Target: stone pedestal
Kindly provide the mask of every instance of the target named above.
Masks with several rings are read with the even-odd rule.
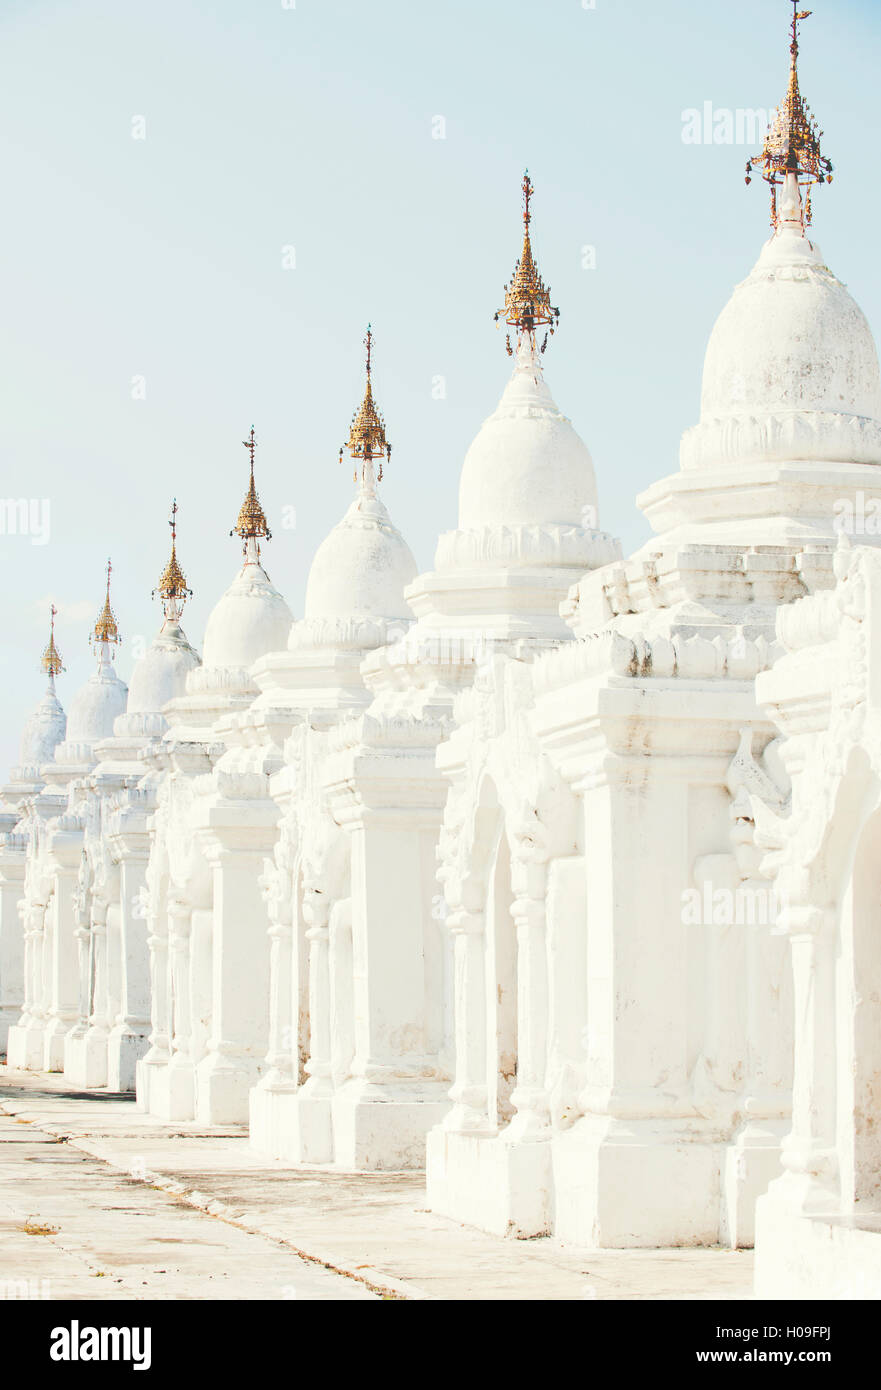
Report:
[[[431,1209],[496,1235],[529,1238],[550,1232],[552,1224],[552,1150],[550,1129],[523,1142],[514,1126],[502,1133],[457,1132],[440,1125],[428,1135],[426,1176]]]

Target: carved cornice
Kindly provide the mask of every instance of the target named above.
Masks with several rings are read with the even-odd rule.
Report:
[[[639,680],[724,680],[747,682],[772,665],[783,650],[777,643],[770,643],[763,637],[748,639],[738,632],[728,639],[718,636],[711,640],[701,637],[629,636],[613,628],[566,644],[539,659],[535,665],[534,677],[536,694],[543,694],[580,679],[606,676]]]
[[[524,567],[571,568],[582,572],[598,568],[621,558],[621,542],[609,534],[572,525],[501,526],[445,532],[439,538],[434,566],[438,572]]]
[[[404,619],[375,619],[367,617],[350,617],[346,618],[324,618],[302,619],[293,625],[288,642],[288,649],[293,653],[321,652],[329,649],[341,651],[364,652],[400,638],[409,626],[411,621]]]
[[[793,461],[814,461],[822,463],[881,464],[881,422],[871,418],[846,414],[794,410],[785,412],[704,419],[685,433],[680,445],[680,466],[684,472],[711,466],[733,466],[750,463],[783,463]]]

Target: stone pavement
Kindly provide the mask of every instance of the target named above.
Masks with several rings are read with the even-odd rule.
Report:
[[[593,1251],[564,1247],[553,1239],[503,1240],[464,1227],[425,1209],[423,1175],[408,1173],[346,1175],[329,1168],[297,1169],[252,1153],[244,1129],[200,1126],[194,1122],[166,1124],[136,1111],[132,1097],[74,1089],[61,1076],[11,1071],[0,1065],[0,1280],[19,1280],[46,1281],[50,1298],[299,1299],[389,1298],[495,1300],[665,1300],[750,1299],[752,1279],[752,1252],[693,1248],[663,1250]],[[23,1228],[28,1224],[58,1230],[29,1236]]]

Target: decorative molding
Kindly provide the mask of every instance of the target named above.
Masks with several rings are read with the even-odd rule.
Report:
[[[488,526],[472,530],[456,530],[441,534],[436,550],[435,567],[438,572],[505,567],[573,568],[583,571],[596,569],[621,558],[621,542],[607,533],[562,524],[527,526]]]

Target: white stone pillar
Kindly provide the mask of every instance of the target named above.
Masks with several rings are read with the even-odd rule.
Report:
[[[307,1080],[297,1095],[296,1106],[297,1121],[293,1139],[295,1160],[306,1163],[327,1163],[333,1161],[334,1151],[331,1105],[334,1089],[332,1074],[329,959],[329,918],[331,906],[325,877],[307,875],[304,881],[303,914],[306,926],[309,982],[309,1053],[305,1066]]]
[[[495,1127],[489,1122],[487,1086],[486,986],[484,913],[467,912],[464,908],[453,911],[446,920],[454,945],[455,1080],[449,1094],[454,1105],[443,1121],[444,1128],[455,1131],[487,1131]]]
[[[88,914],[77,911],[78,924],[75,931],[77,946],[79,985],[79,1016],[75,1025],[68,1035],[67,1046],[84,1038],[88,1030],[92,1009],[92,934]]]
[[[268,1043],[269,1005],[269,950],[267,912],[259,890],[265,846],[240,847],[235,830],[228,838],[222,830],[205,836],[206,851],[213,875],[214,931],[212,962],[212,1032],[207,1055],[197,1068],[196,1116],[201,1122],[214,1124],[247,1123],[249,1115],[249,1091],[263,1073]]]
[[[105,1053],[110,1031],[114,1025],[121,1011],[123,980],[122,935],[120,905],[117,896],[111,896],[108,902],[106,921],[106,988],[104,1013],[107,1035],[105,1042]]]
[[[837,1185],[835,1047],[829,1043],[835,1032],[835,972],[836,926],[833,912],[816,907],[789,902],[780,914],[780,925],[789,932],[792,954],[795,1034],[791,1133],[783,1140],[782,1165],[785,1173],[768,1191],[804,1213],[829,1209]]]
[[[158,868],[151,862],[148,867],[148,878],[153,880],[141,895],[138,911],[146,914],[147,947],[149,954],[150,1022],[149,1045],[144,1056],[136,1067],[137,1108],[148,1112],[154,1109],[151,1094],[153,1077],[160,1073],[164,1076],[170,1060],[170,971],[168,945],[168,923],[164,880]]]
[[[588,933],[585,866],[583,855],[557,858],[549,865],[546,907],[546,925],[548,956],[548,1069],[546,1080],[553,1125],[563,1128],[575,1122],[580,1114],[578,1096],[583,1088],[587,1033],[587,937]]]
[[[65,1072],[76,1084],[86,1087],[102,1087],[107,1085],[107,1043],[109,1032],[108,993],[108,925],[109,905],[105,898],[93,894],[91,901],[91,922],[90,939],[92,951],[92,992],[89,1025],[82,1039],[77,1038],[75,1028],[68,1035],[65,1051]]]
[[[8,1029],[19,1021],[25,1002],[25,949],[23,925],[18,906],[22,894],[25,865],[24,850],[8,846],[0,847],[0,1055],[6,1055]]]
[[[43,1066],[44,1038],[46,1019],[46,998],[44,990],[43,965],[46,906],[24,898],[19,905],[24,931],[25,1002],[20,1020],[8,1030],[7,1065],[13,1069],[41,1070]]]
[[[509,1127],[510,1138],[549,1139],[548,1120],[549,1108],[545,1082],[547,1067],[548,983],[546,927],[547,864],[515,855],[512,864],[512,882],[514,901],[511,910],[517,932],[517,1070],[516,1085],[511,1097],[516,1114]]]
[[[213,986],[213,910],[209,907],[194,907],[191,916],[190,951],[190,982],[191,1058],[195,1068],[207,1054],[209,1040],[212,1034]]]
[[[352,836],[351,878],[355,1032],[356,1050],[349,1080],[333,1095],[334,1150],[338,1163],[353,1168],[423,1167],[424,1163],[427,1130],[447,1112],[446,1087],[437,1075],[437,1060],[426,1057],[426,933],[433,928],[430,913],[440,812],[402,811],[385,805],[375,811],[362,806],[348,827]]]
[[[293,1065],[292,1039],[296,1036],[297,1021],[294,1013],[292,995],[292,963],[293,931],[290,919],[283,921],[275,921],[270,927],[268,933],[270,944],[270,988],[269,1047],[266,1060],[268,1071],[262,1082],[267,1089],[290,1089],[296,1082]]]
[[[592,773],[573,786],[584,798],[586,888],[589,914],[586,1083],[578,1099],[582,1117],[554,1139],[555,1234],[563,1240],[582,1245],[645,1246],[714,1243],[719,1233],[719,1128],[699,1115],[692,1099],[693,1031],[695,1027],[689,966],[689,929],[684,921],[682,890],[691,877],[689,785],[681,757],[654,754],[650,778],[644,775],[644,763],[621,756],[606,755],[601,777]],[[634,865],[652,866],[638,873]]]
[[[355,1053],[353,951],[350,898],[334,904],[329,925],[328,969],[330,993],[329,1006],[330,1023],[331,1067],[334,1086],[339,1086],[348,1079]]]
[[[184,898],[171,894],[168,903],[168,941],[171,994],[172,1028],[171,1055],[167,1071],[167,1096],[163,1110],[169,1119],[191,1119],[195,1117],[195,1068],[192,1052],[191,985],[191,906]]]
[[[144,897],[148,856],[148,840],[144,834],[136,845],[130,843],[124,846],[120,866],[120,902],[119,1007],[108,1040],[108,1087],[113,1091],[126,1092],[135,1089],[137,1063],[147,1050],[150,1027],[150,954],[147,942],[147,925],[141,905]]]
[[[43,1069],[47,1071],[62,1071],[64,1066],[64,1043],[66,1035],[78,1019],[79,987],[78,956],[76,939],[75,896],[79,856],[77,852],[73,863],[59,863],[54,874],[54,890],[48,911],[51,916],[51,955],[48,961],[49,1005],[44,1042]]]
[[[284,818],[272,858],[265,858],[260,884],[269,917],[269,1038],[265,1073],[251,1092],[249,1104],[249,1133],[251,1145],[259,1152],[288,1160],[297,1156],[296,1123],[296,1104],[299,1082],[299,1036],[300,1030],[299,969],[295,969],[295,950],[298,945],[294,928],[296,909],[294,895],[297,831],[295,822],[290,819],[288,798],[286,794],[282,799]]]

